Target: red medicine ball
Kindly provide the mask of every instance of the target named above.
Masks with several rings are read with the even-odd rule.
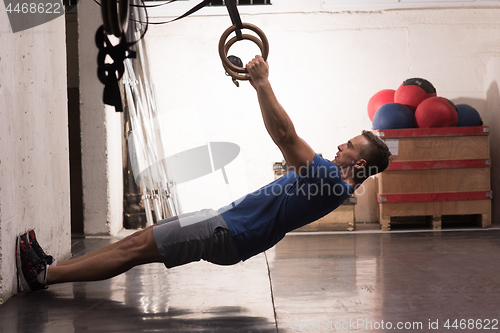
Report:
[[[394,101],[395,90],[391,89],[385,89],[378,92],[371,97],[368,103],[368,107],[367,107],[370,120],[372,121],[375,113],[381,106],[386,104],[389,103],[393,103]]]
[[[458,114],[457,109],[454,103],[447,99],[442,97],[430,97],[422,102],[417,108],[415,114],[415,119],[418,127],[422,128],[439,127],[453,127],[457,126],[458,118]]]
[[[397,103],[403,104],[409,107],[414,111],[415,111],[419,104],[427,98],[436,96],[436,90],[432,84],[428,81],[424,79],[420,78],[412,78],[404,81],[401,85],[397,90],[394,97],[394,101]]]

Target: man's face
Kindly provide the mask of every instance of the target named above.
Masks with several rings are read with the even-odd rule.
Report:
[[[353,138],[346,143],[342,144],[338,146],[338,151],[333,161],[339,168],[351,167],[359,161],[360,159],[359,155],[362,147],[368,143],[367,139],[362,135],[360,135]]]

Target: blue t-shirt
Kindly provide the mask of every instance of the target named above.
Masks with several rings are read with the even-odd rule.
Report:
[[[300,176],[293,171],[254,192],[249,194],[226,206],[219,209],[219,213],[223,216],[233,237],[240,259],[245,260],[272,247],[284,237],[286,233],[312,222],[326,215],[335,209],[353,194],[353,188],[341,179],[340,171],[334,163],[323,158],[316,154],[312,162]]]

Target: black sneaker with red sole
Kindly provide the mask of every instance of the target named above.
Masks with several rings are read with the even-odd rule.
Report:
[[[18,237],[17,241],[16,256],[16,260],[19,277],[24,290],[30,292],[48,288],[48,286],[39,282],[37,278],[41,272],[45,274],[47,264],[37,256],[35,252],[29,243],[27,233]]]
[[[49,255],[47,255],[39,244],[36,239],[35,231],[34,230],[30,230],[29,232],[28,230],[28,239],[31,246],[39,258],[43,260],[47,265],[51,265],[54,261],[55,260],[53,256]]]

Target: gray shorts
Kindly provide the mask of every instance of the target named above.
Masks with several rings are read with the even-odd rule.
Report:
[[[218,212],[211,209],[206,209],[197,212],[184,214],[160,221],[153,229],[155,239],[159,252],[166,267],[170,268],[196,261],[203,260],[216,264],[223,265],[231,265],[241,261],[234,244],[232,236],[224,219]]]

